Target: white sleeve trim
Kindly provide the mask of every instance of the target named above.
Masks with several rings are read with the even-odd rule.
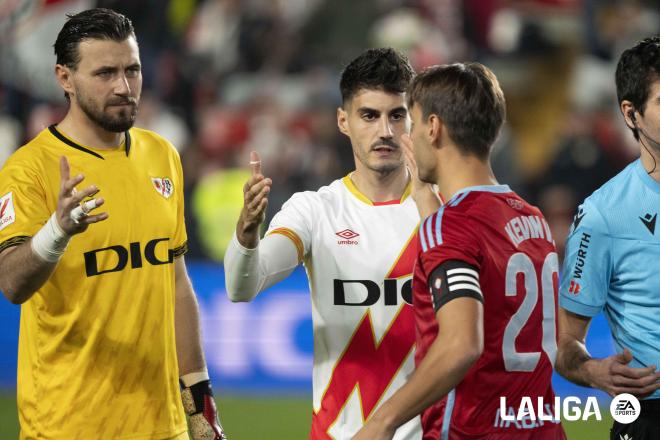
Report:
[[[242,246],[234,233],[226,252],[224,260],[225,284],[229,299],[234,302],[244,302],[252,300],[257,294],[289,276],[298,265],[298,251],[292,240],[281,234],[272,234],[264,237],[256,248],[249,249]]]

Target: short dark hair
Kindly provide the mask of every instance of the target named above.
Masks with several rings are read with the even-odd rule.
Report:
[[[54,49],[57,64],[64,65],[75,69],[80,61],[78,48],[81,41],[88,39],[112,40],[120,42],[130,37],[135,37],[134,29],[130,19],[121,14],[109,9],[101,8],[94,8],[71,15],[67,14],[68,19],[60,31],[54,44]]]
[[[351,100],[359,90],[364,89],[382,90],[389,93],[403,93],[414,75],[414,71],[406,57],[392,48],[376,48],[367,50],[348,64],[341,74],[340,87],[343,105]]]
[[[617,65],[615,77],[617,92],[619,106],[623,100],[627,100],[631,102],[637,112],[643,115],[650,92],[651,84],[660,77],[660,36],[654,36],[643,40],[639,42],[633,47],[624,51],[621,56]],[[636,129],[632,129],[635,139],[639,140],[639,135]]]
[[[447,129],[448,134],[462,152],[474,155],[481,159],[486,159],[506,117],[506,106],[504,96],[497,79],[493,72],[485,66],[476,62],[434,66],[427,68],[414,79],[408,89],[407,99],[409,108],[418,105],[424,118],[434,114],[440,118]]]

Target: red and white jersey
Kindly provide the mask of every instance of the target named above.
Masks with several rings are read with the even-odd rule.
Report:
[[[314,192],[295,193],[283,206],[273,219],[268,232],[284,234],[292,240],[298,249],[299,258],[304,264],[310,284],[314,335],[313,396],[314,411],[310,439],[351,439],[374,409],[392,395],[407,379],[414,369],[414,347],[415,341],[411,281],[414,262],[418,252],[416,235],[419,222],[418,210],[407,189],[401,200],[376,204],[360,193],[348,176]],[[398,429],[394,439],[421,439],[421,427],[418,417]]]
[[[438,328],[431,291],[428,284],[429,276],[436,268],[451,260],[473,267],[471,271],[483,299],[484,350],[482,354],[457,387],[439,402],[422,413],[423,439],[548,439],[563,438],[563,431],[558,421],[529,420],[505,421],[500,416],[500,397],[506,397],[507,417],[517,413],[523,397],[528,395],[536,408],[539,396],[553,409],[554,399],[551,377],[556,354],[556,319],[558,276],[557,254],[549,226],[540,211],[527,203],[505,185],[466,187],[420,225],[420,253],[415,267],[413,290],[417,344],[416,363],[420,362],[437,336]],[[472,288],[465,269],[446,270],[446,292]]]

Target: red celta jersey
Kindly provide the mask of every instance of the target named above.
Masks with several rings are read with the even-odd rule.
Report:
[[[424,439],[558,439],[565,438],[559,421],[540,420],[537,414],[512,421],[506,419],[517,413],[523,397],[530,396],[535,413],[539,397],[543,398],[544,417],[554,412],[554,393],[550,382],[556,353],[556,320],[558,277],[558,262],[554,243],[549,226],[539,209],[528,204],[505,185],[466,187],[420,225],[420,250],[414,271],[413,294],[417,344],[416,364],[421,362],[438,333],[435,309],[429,287],[429,276],[439,265],[452,260],[472,267],[483,298],[484,349],[481,356],[458,385],[445,398],[425,411],[422,416]],[[449,291],[461,289],[466,283],[464,275],[447,278]],[[500,397],[506,398],[504,419],[500,413]]]

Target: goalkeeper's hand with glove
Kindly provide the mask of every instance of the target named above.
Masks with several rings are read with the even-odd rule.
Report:
[[[188,387],[181,380],[181,384],[183,388],[181,393],[183,406],[185,411],[188,416],[188,420],[190,435],[193,440],[227,440],[221,425],[218,419],[216,408],[211,387],[209,380],[204,380]]]

